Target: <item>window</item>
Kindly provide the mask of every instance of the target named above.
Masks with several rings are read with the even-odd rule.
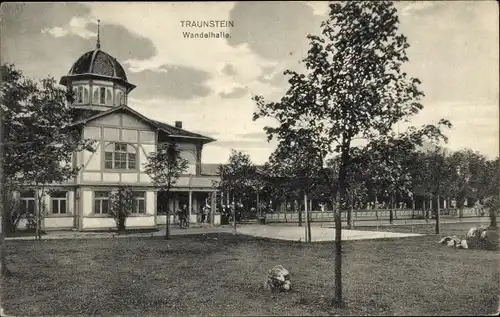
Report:
[[[100,98],[99,103],[101,104],[105,104],[106,102],[106,88],[102,87],[100,89]]]
[[[123,93],[119,91],[118,93],[117,91],[116,98],[117,99],[116,102],[118,105],[122,105],[124,104],[122,98]]]
[[[112,94],[113,96],[112,90],[108,88],[107,90],[107,94],[106,103],[110,105],[112,105]]]
[[[35,214],[35,192],[31,190],[27,191],[21,192],[20,197],[21,206],[20,206],[23,213],[27,213],[33,215]]]
[[[145,192],[134,192],[134,200],[132,209],[132,213],[135,214],[145,214]]]
[[[62,191],[58,191],[58,192],[51,193],[50,198],[51,196],[52,213],[55,214],[66,214],[67,212],[67,192]]]
[[[83,103],[83,88],[84,87],[80,86],[78,88],[77,98],[77,102],[79,103]]]
[[[97,214],[108,214],[109,210],[109,192],[95,192],[94,195],[94,213]]]
[[[105,169],[127,169],[131,170],[136,169],[137,164],[136,157],[136,148],[130,144],[124,143],[111,143],[106,146],[105,155]]]

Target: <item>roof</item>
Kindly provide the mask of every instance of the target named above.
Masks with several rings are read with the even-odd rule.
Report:
[[[84,53],[73,65],[67,75],[87,74],[94,74],[123,79],[123,80],[127,81],[127,77],[125,72],[123,68],[119,62],[113,57],[107,53],[99,49],[95,49],[95,50]]]
[[[62,85],[66,85],[69,78],[79,77],[83,76],[102,77],[109,79],[118,81],[124,84],[131,90],[136,87],[128,82],[126,72],[122,66],[114,57],[103,51],[98,48],[97,49],[84,53],[73,65],[70,69],[67,75],[62,77],[60,82]]]
[[[122,106],[115,107],[109,110],[87,117],[72,124],[71,126],[77,126],[110,114],[119,111],[123,111],[131,113],[152,126],[166,133],[169,137],[178,138],[187,138],[200,140],[204,143],[207,143],[215,141],[215,139],[175,127],[162,122],[150,119],[138,112],[125,105],[120,105]]]
[[[159,121],[154,120],[150,120],[153,122],[157,125],[163,130],[169,134],[169,136],[175,137],[194,138],[207,138],[211,140],[211,141],[215,141],[215,139],[209,138],[205,136],[179,128],[170,125]]]

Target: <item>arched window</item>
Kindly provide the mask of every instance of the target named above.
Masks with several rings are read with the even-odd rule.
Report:
[[[106,94],[107,94],[106,99],[106,103],[110,105],[112,105],[112,93],[111,89],[108,88]]]
[[[116,95],[116,98],[115,103],[119,106],[124,104],[123,100],[122,99],[123,93],[120,91],[118,91]]]
[[[93,97],[92,103],[95,104],[97,104],[99,100],[99,88],[94,88]]]
[[[136,169],[137,164],[136,159],[137,151],[135,147],[129,144],[125,143],[111,143],[106,146],[105,151],[105,169]]]
[[[99,94],[99,103],[101,104],[105,104],[106,102],[106,88],[102,87],[100,87]]]
[[[73,101],[74,103],[78,102],[78,89],[77,87],[73,87],[72,92],[73,90],[73,95],[74,101]]]
[[[86,87],[84,90],[84,103],[89,103],[89,91]]]
[[[80,86],[78,88],[77,98],[77,102],[81,104],[82,102],[83,104],[83,88],[84,87]]]

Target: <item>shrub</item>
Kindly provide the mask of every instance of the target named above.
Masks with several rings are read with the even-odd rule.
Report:
[[[125,230],[125,223],[126,219],[132,211],[135,197],[131,189],[125,186],[121,186],[114,192],[110,194],[109,201],[109,213],[115,220],[117,227],[117,229],[121,231]]]
[[[14,196],[10,191],[5,194],[5,207],[7,211],[6,228],[7,232],[15,232],[21,220],[25,218],[26,214],[25,210],[21,208],[20,199]]]

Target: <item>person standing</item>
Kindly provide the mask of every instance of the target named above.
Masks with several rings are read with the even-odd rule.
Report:
[[[188,226],[187,221],[188,213],[187,206],[184,204],[181,209],[179,213],[180,228],[187,228]]]
[[[207,213],[207,206],[205,205],[201,210],[200,218],[200,222],[203,224],[205,222]]]

